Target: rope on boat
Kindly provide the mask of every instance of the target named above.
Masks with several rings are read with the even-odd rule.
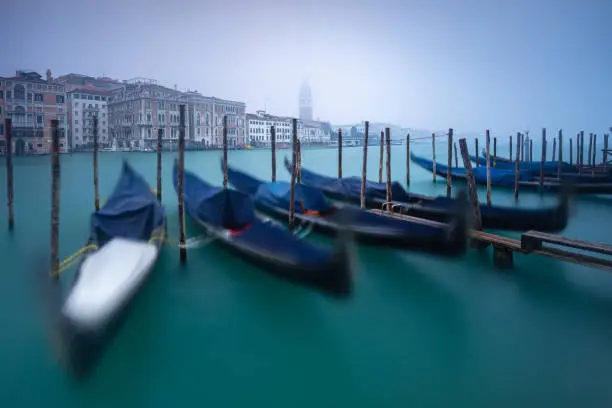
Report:
[[[309,222],[305,222],[305,223],[299,225],[294,232],[294,236],[295,234],[299,239],[303,239],[307,237],[312,231],[313,227],[313,223]]]
[[[94,244],[90,244],[83,247],[70,256],[63,260],[59,265],[59,269],[50,273],[51,276],[54,277],[58,276],[64,271],[70,268],[75,265],[79,258],[86,252],[90,250],[94,250],[98,249],[98,246]]]
[[[216,237],[210,237],[206,235],[201,235],[203,236],[188,238],[184,245],[178,244],[176,245],[180,248],[192,249],[196,248],[200,248],[206,246],[214,241]]]

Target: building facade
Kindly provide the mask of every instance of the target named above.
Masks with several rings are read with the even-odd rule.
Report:
[[[290,144],[292,141],[292,118],[271,115],[263,111],[257,111],[256,114],[247,114],[247,127],[249,143],[254,146],[269,147],[271,143],[271,126],[275,127],[275,135],[276,143],[281,144]],[[325,123],[312,121],[306,122],[300,119],[297,122],[297,127],[298,141],[308,144],[322,144],[329,143],[331,135]]]
[[[71,150],[78,150],[84,148],[93,146],[93,119],[98,117],[98,140],[99,146],[103,148],[110,147],[110,142],[108,128],[108,110],[107,106],[111,93],[94,87],[83,87],[81,88],[75,88],[71,91],[67,93],[68,117],[67,137],[68,145]]]
[[[34,71],[18,70],[13,77],[0,78],[0,110],[1,108],[0,119],[2,123],[0,129],[0,152],[6,154],[6,148],[4,118],[12,119],[12,150],[16,155],[33,154],[45,154],[50,152],[52,137],[51,121],[55,119],[59,120],[60,142],[60,151],[67,151],[66,130],[66,95],[64,86],[53,80],[50,69],[46,73],[46,79],[43,80],[41,75]]]

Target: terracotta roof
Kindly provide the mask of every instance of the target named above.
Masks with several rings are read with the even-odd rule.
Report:
[[[69,92],[70,93],[86,93],[102,95],[112,95],[111,91],[103,90],[94,86],[82,86],[80,87],[75,89]]]

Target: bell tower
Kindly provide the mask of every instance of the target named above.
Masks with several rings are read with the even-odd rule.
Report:
[[[310,85],[306,79],[302,83],[299,94],[299,116],[301,120],[306,121],[312,121],[313,117],[312,98]]]

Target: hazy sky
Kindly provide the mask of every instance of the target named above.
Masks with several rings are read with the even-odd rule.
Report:
[[[320,0],[226,0],[222,1],[192,0],[98,0],[0,0],[2,52],[0,75],[12,75],[17,68],[52,69],[54,76],[71,72],[124,79],[141,76],[158,79],[164,85],[196,90],[208,95],[245,101],[250,112],[267,106],[268,112],[297,116],[297,94],[303,77],[309,77],[313,93],[315,116],[338,124],[365,120],[386,121],[414,127],[440,129],[453,127],[459,131],[490,129],[501,132],[560,127],[574,133],[579,127],[599,133],[612,125],[612,0],[424,0],[420,1]]]

